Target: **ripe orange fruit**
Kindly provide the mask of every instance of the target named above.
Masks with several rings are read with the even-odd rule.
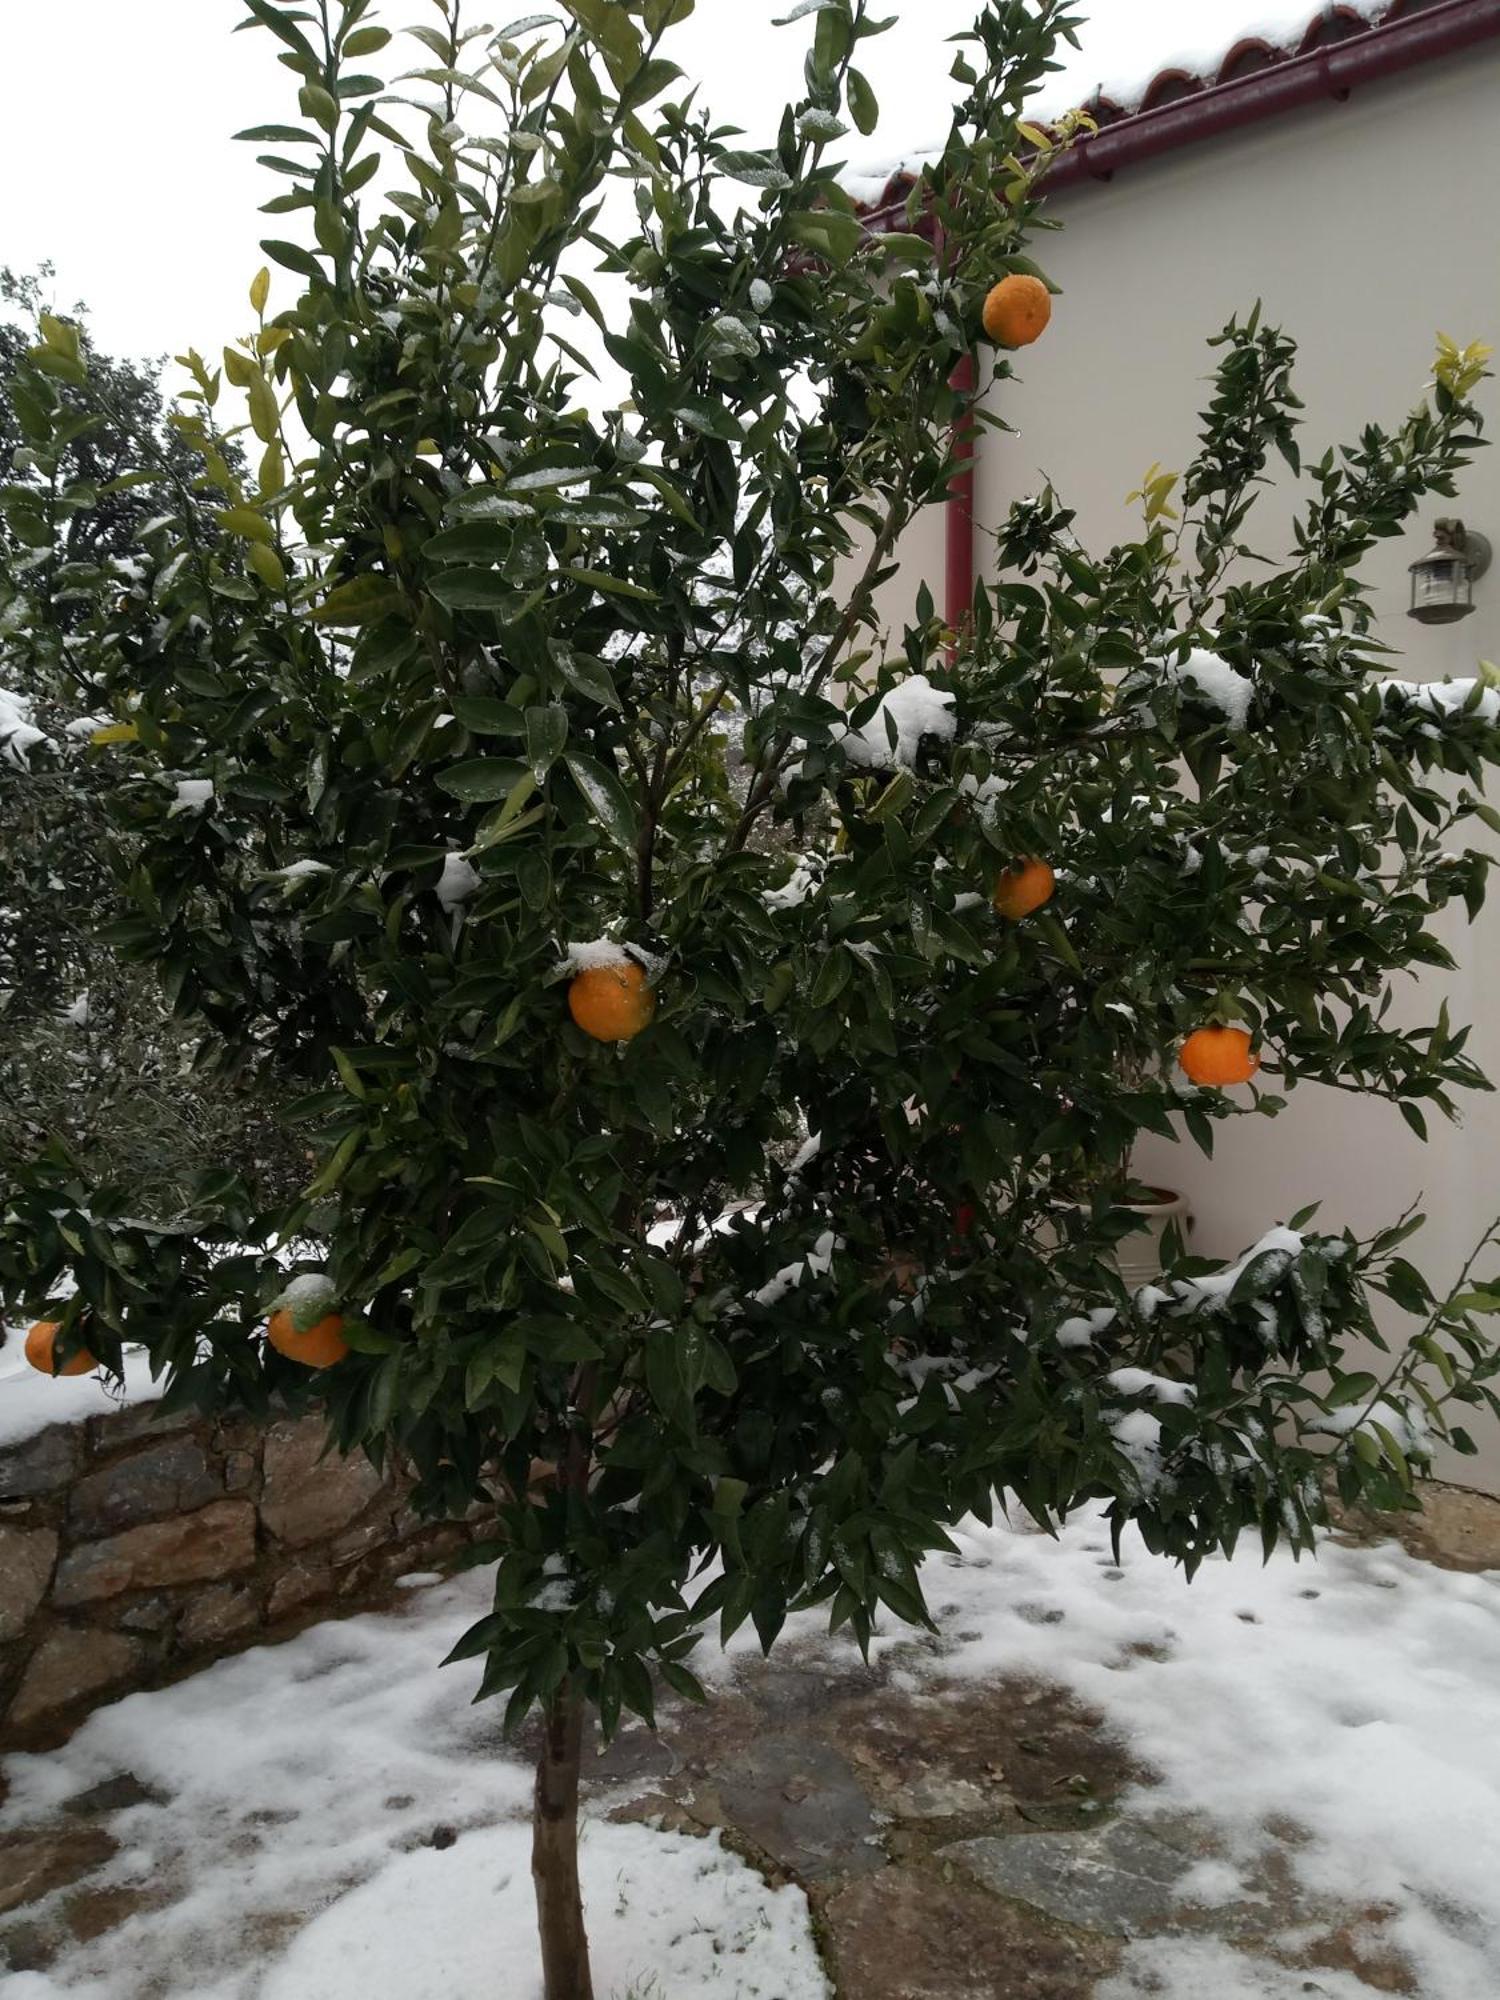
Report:
[[[635,1038],[653,1019],[656,1003],[643,967],[634,961],[622,960],[611,964],[588,968],[573,978],[568,989],[568,1004],[573,1020],[584,1033],[599,1041],[622,1042]]]
[[[983,324],[986,334],[999,345],[1013,349],[1028,345],[1038,339],[1049,323],[1052,311],[1051,296],[1045,284],[1032,275],[1011,274],[1004,278],[989,291],[983,307]]]
[[[310,1368],[319,1370],[333,1366],[346,1357],[350,1350],[342,1335],[342,1317],[337,1314],[326,1315],[305,1332],[297,1332],[291,1311],[281,1308],[272,1314],[268,1323],[268,1339],[271,1346],[288,1358]]]
[[[96,1358],[86,1351],[80,1351],[59,1368],[56,1358],[56,1343],[61,1323],[41,1321],[32,1325],[27,1335],[24,1352],[27,1362],[37,1371],[53,1376],[76,1377],[93,1371],[98,1365]]]
[[[1238,1027],[1210,1025],[1198,1029],[1188,1036],[1179,1054],[1180,1067],[1194,1083],[1213,1088],[1247,1083],[1260,1066],[1260,1056],[1252,1050],[1250,1033]]]
[[[1012,921],[1018,921],[1041,907],[1052,898],[1055,888],[1055,874],[1048,862],[1035,858],[1028,858],[1001,874],[995,885],[992,898],[994,907],[1001,916]]]

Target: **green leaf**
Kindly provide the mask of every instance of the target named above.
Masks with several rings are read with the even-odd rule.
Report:
[[[626,792],[618,776],[593,758],[576,751],[569,751],[564,759],[566,767],[593,813],[620,847],[628,851],[634,850],[638,835],[638,825],[635,804]]]
[[[780,190],[792,186],[792,179],[772,153],[746,151],[725,151],[717,156],[713,163],[717,172],[743,183],[770,190]]]
[[[1375,1376],[1367,1372],[1354,1372],[1335,1376],[1333,1385],[1322,1399],[1330,1411],[1353,1403],[1367,1401],[1375,1395],[1379,1385]]]
[[[359,1317],[343,1314],[342,1318],[341,1335],[347,1345],[357,1353],[380,1356],[399,1352],[402,1344],[397,1336],[375,1328]]]
[[[77,325],[46,312],[39,314],[39,326],[47,348],[76,362],[81,360],[80,334]]]
[[[373,1290],[378,1291],[392,1284],[423,1263],[428,1253],[422,1246],[413,1245],[393,1256],[380,1270],[373,1281]]]
[[[510,550],[514,540],[514,530],[500,522],[468,521],[433,535],[422,546],[423,557],[440,562],[465,562],[488,561],[499,563]]]
[[[301,276],[326,282],[326,275],[322,267],[311,253],[296,244],[281,240],[262,240],[260,248],[277,263]]]
[[[247,562],[265,587],[278,592],[285,588],[286,574],[283,564],[273,548],[257,542],[247,548]]]
[[[228,532],[244,540],[270,545],[274,543],[274,532],[269,522],[252,508],[238,507],[215,512],[214,519]]]
[[[88,381],[87,370],[83,362],[57,349],[39,346],[28,350],[28,359],[44,374],[77,386],[83,386]]]
[[[326,90],[315,83],[307,83],[299,90],[299,106],[305,116],[309,117],[324,131],[330,133],[334,131],[340,115],[339,102]]]
[[[832,209],[797,212],[787,218],[787,231],[793,240],[840,265],[849,262],[865,241],[863,225],[855,215]]]
[[[390,30],[377,26],[369,26],[356,29],[343,40],[341,51],[343,56],[354,59],[378,52],[389,44],[391,37]]]
[[[562,197],[563,190],[556,180],[548,176],[534,181],[521,182],[511,191],[510,200],[512,205],[523,207],[529,204],[538,204]]]
[[[562,564],[559,568],[558,574],[607,594],[621,596],[644,601],[656,601],[656,594],[647,588],[609,573]]]
[[[663,1659],[658,1662],[658,1670],[663,1680],[671,1690],[684,1698],[699,1704],[707,1702],[709,1698],[707,1691],[699,1680],[686,1668],[678,1663]],[[689,6],[693,0],[687,0]]]
[[[846,76],[846,96],[850,114],[859,132],[867,138],[876,130],[880,116],[878,102],[870,85],[861,72],[851,67]]]
[[[391,579],[375,574],[366,574],[352,579],[335,587],[310,614],[315,623],[327,625],[364,625],[385,617],[402,608],[402,598],[399,590]]]
[[[850,953],[841,947],[836,947],[825,956],[811,990],[808,1003],[815,1010],[827,1008],[847,987],[853,975],[853,962]]]
[[[476,834],[475,849],[491,847],[513,838],[539,817],[542,809],[538,807],[529,812],[522,810],[536,790],[538,782],[531,768],[521,767],[517,778],[497,812],[487,815]]]
[[[442,790],[466,803],[488,803],[506,798],[520,777],[526,774],[524,766],[513,760],[494,758],[474,758],[449,767],[436,774],[436,782]]]
[[[1050,913],[1037,916],[1035,923],[1035,929],[1046,936],[1059,957],[1073,972],[1082,975],[1083,967],[1062,923]]]
[[[898,816],[910,802],[915,792],[916,782],[914,774],[907,769],[896,773],[867,810],[866,817],[876,823]]]
[[[274,391],[264,375],[257,368],[246,387],[252,426],[258,438],[267,445],[278,442],[280,414]]]
[[[320,143],[315,135],[303,128],[282,124],[270,124],[245,129],[234,134],[234,140],[262,144],[302,144],[316,146]]]
[[[306,1199],[315,1199],[328,1193],[339,1184],[363,1143],[364,1135],[363,1130],[356,1130],[345,1137],[322,1170],[304,1191]]]
[[[619,695],[608,669],[602,661],[561,643],[554,643],[551,652],[553,663],[569,686],[598,705],[620,712],[622,707]]]
[[[363,1101],[367,1098],[367,1090],[355,1067],[343,1050],[335,1046],[330,1048],[330,1054],[346,1090],[358,1100]]]
[[[255,19],[272,32],[297,54],[307,60],[316,63],[317,59],[312,45],[292,18],[278,9],[272,0],[243,0],[246,6]]]
[[[568,717],[566,709],[559,704],[546,704],[526,708],[524,715],[529,766],[538,786],[543,782],[552,764],[562,752],[568,736]]]
[[[761,994],[761,1005],[769,1015],[776,1013],[795,992],[797,983],[795,970],[790,962],[782,962],[773,969]]]
[[[433,576],[427,583],[432,595],[451,610],[481,610],[498,611],[514,605],[517,595],[515,588],[500,571],[461,566]]]
[[[1447,1301],[1447,1311],[1459,1314],[1472,1313],[1486,1315],[1500,1312],[1500,1291],[1474,1290],[1457,1294]]]
[[[452,711],[460,723],[474,734],[521,738],[526,728],[522,710],[497,697],[463,695],[452,698]]]
[[[687,526],[698,528],[699,522],[687,498],[681,490],[656,469],[644,465],[631,469],[630,478],[634,481],[644,481],[650,484],[664,500],[672,513]]]
[[[643,107],[684,76],[678,64],[663,58],[655,58],[645,63],[630,83],[630,103]]]

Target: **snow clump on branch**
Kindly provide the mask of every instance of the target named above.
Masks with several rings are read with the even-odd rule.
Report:
[[[848,763],[872,769],[914,768],[922,739],[928,737],[951,743],[957,735],[954,693],[934,687],[925,675],[914,675],[895,686],[885,694],[875,712],[861,728],[845,730],[838,738]]]

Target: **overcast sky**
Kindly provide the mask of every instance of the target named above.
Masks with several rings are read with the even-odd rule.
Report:
[[[58,266],[57,302],[88,301],[103,345],[129,355],[183,350],[190,342],[209,354],[247,323],[246,285],[261,261],[260,236],[293,233],[285,219],[260,217],[257,205],[285,186],[254,164],[254,147],[230,142],[237,128],[296,118],[295,81],[277,62],[266,32],[231,33],[244,10],[236,0],[0,0],[0,261],[25,269],[48,257]],[[1101,83],[1127,86],[1169,60],[1207,61],[1227,47],[1240,28],[1301,25],[1316,12],[1315,0],[1079,0],[1080,11],[1093,10],[1081,57],[1071,55],[1064,93],[1077,101]],[[696,15],[672,35],[671,52],[720,115],[766,138],[797,82],[811,22],[773,30],[771,18],[790,11],[790,0],[698,0]],[[886,159],[942,131],[952,91],[945,37],[972,19],[976,0],[889,0],[901,25],[869,45],[862,61],[882,103],[882,126],[873,140],[853,143],[850,160]],[[530,9],[526,0],[470,0],[470,12],[500,24]],[[420,16],[419,0],[385,0],[371,16],[394,25]]]

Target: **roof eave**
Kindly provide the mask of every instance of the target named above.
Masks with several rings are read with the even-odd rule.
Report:
[[[1049,194],[1091,183],[1109,183],[1121,170],[1303,108],[1348,99],[1354,90],[1500,37],[1500,0],[1440,0],[1439,4],[1372,26],[1349,39],[1295,55],[1248,74],[1118,119],[1091,137],[1078,140],[1048,170],[1044,186]],[[905,211],[914,176],[894,176],[879,202],[860,208],[867,228],[876,233],[910,227]],[[899,193],[891,192],[897,180],[906,181]]]
[[[1322,47],[1121,120],[1073,146],[1046,176],[1050,193],[1087,181],[1108,181],[1122,169],[1318,103],[1346,101],[1354,90],[1500,37],[1500,0],[1442,0],[1442,4],[1376,25],[1350,39]]]

